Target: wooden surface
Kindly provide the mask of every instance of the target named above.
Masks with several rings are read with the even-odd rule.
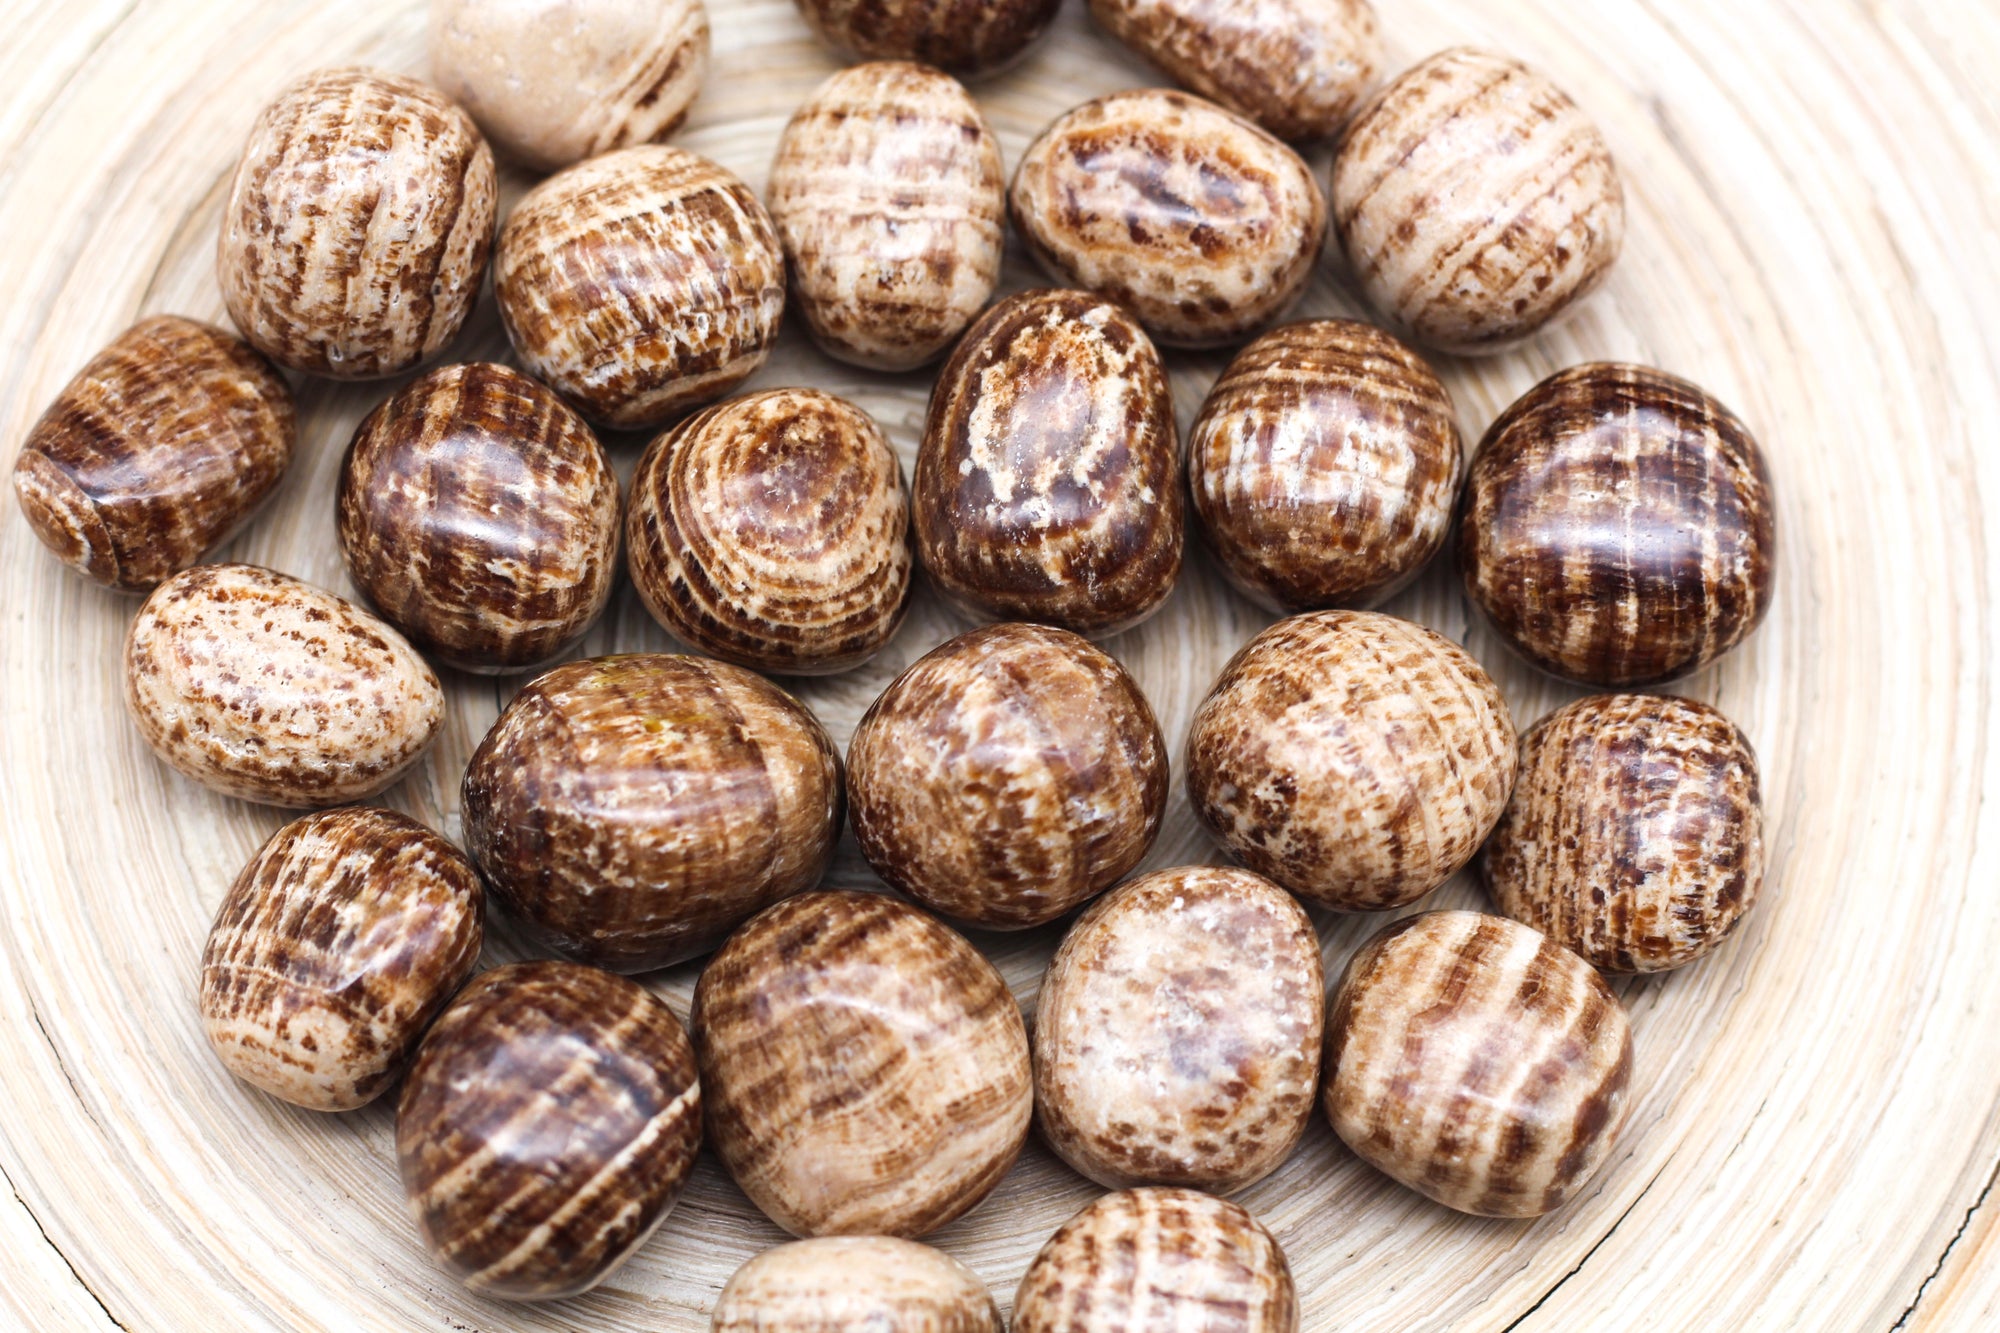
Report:
[[[1514,396],[1557,366],[1592,357],[1638,358],[1699,380],[1742,413],[1766,444],[1777,486],[1783,551],[1775,612],[1747,647],[1682,687],[1741,721],[1762,755],[1774,858],[1764,902],[1730,945],[1689,971],[1621,985],[1636,1027],[1635,1112],[1623,1147],[1574,1207],[1533,1225],[1450,1215],[1360,1166],[1319,1121],[1286,1169],[1241,1196],[1288,1248],[1311,1329],[1991,1328],[2000,1312],[2000,1199],[1987,1198],[2000,1152],[2000,871],[1982,791],[1995,764],[1989,698],[1996,573],[1982,498],[2000,493],[1994,312],[2000,303],[2000,6],[1984,0],[1396,0],[1382,5],[1396,67],[1453,42],[1489,43],[1540,64],[1600,118],[1625,173],[1633,218],[1623,264],[1578,321],[1507,358],[1441,366],[1471,439]],[[282,815],[205,794],[151,760],[121,712],[117,653],[136,602],[84,585],[47,558],[7,502],[0,532],[0,1307],[34,1328],[410,1328],[695,1330],[734,1265],[777,1237],[706,1157],[677,1213],[635,1260],[595,1294],[561,1307],[506,1307],[474,1300],[426,1264],[395,1183],[389,1106],[331,1118],[291,1110],[230,1081],[203,1045],[193,995],[200,942],[231,876]],[[354,59],[421,73],[423,6],[391,0],[332,5],[246,0],[0,1],[0,464],[66,377],[141,312],[222,317],[211,257],[225,178],[255,110],[283,83],[316,66]],[[762,184],[779,129],[830,65],[783,0],[717,0],[715,71],[681,141]],[[302,453],[278,500],[228,552],[346,591],[332,532],[334,478],[347,433],[391,386],[302,385]],[[1163,615],[1107,645],[1136,671],[1177,751],[1196,700],[1230,651],[1264,622],[1196,558]],[[1072,0],[1056,33],[1014,71],[977,89],[1011,166],[1038,128],[1071,103],[1153,76],[1094,33]],[[939,1238],[1007,1300],[1030,1254],[1094,1192],[1036,1146],[991,1200]],[[441,744],[390,801],[457,836],[457,775],[510,686],[457,677]],[[756,386],[806,382],[852,396],[878,415],[910,466],[928,380],[870,376],[816,358],[795,326]],[[1392,606],[1462,640],[1498,674],[1523,726],[1573,694],[1509,660],[1439,568]],[[927,599],[877,665],[800,690],[841,742],[888,676],[959,625]],[[982,939],[1030,1005],[1055,932]],[[587,649],[666,647],[628,588]],[[1212,857],[1177,791],[1152,867]],[[1183,429],[1222,358],[1171,357]],[[1376,921],[1320,916],[1330,971]],[[504,352],[489,299],[453,356]],[[1354,309],[1328,262],[1304,309]],[[681,967],[655,987],[684,1015],[694,970]],[[847,843],[832,882],[869,879]],[[1428,905],[1478,903],[1462,880]],[[503,931],[488,961],[521,954]],[[1033,279],[1016,250],[1008,285]],[[628,473],[637,440],[613,445]]]

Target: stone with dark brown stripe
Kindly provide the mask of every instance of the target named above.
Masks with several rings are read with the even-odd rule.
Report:
[[[1155,338],[1170,346],[1208,347],[1233,341],[1269,322],[1295,301],[1310,278],[1326,236],[1328,210],[1309,169],[1293,150],[1243,117],[1189,94],[1159,88],[1120,92],[1083,104],[1057,119],[1027,150],[1016,169],[1008,196],[1015,227],[1046,270],[1060,280],[1126,304]]]
[[[224,301],[236,325],[256,348],[288,368],[343,379],[365,379],[406,371],[444,348],[461,329],[483,282],[493,238],[497,186],[492,154],[469,115],[423,83],[367,69],[342,68],[310,74],[284,91],[254,124],[224,207],[217,271]]]
[[[904,60],[925,63],[962,77],[987,74],[1014,62],[1043,33],[1060,7],[1060,0],[795,0],[802,16],[820,38],[840,52],[867,60]]]
[[[1187,466],[1194,513],[1226,573],[1237,587],[1266,607],[1280,612],[1375,604],[1402,588],[1444,547],[1463,471],[1462,444],[1450,395],[1424,360],[1395,337],[1362,323],[1325,319],[1284,326],[1254,341],[1237,356],[1213,386],[1190,435]]]
[[[569,958],[627,973],[663,967],[709,950],[735,925],[769,903],[817,883],[831,859],[842,813],[841,764],[828,736],[805,706],[759,677],[724,663],[671,655],[624,655],[567,663],[535,679],[516,695],[472,756],[462,784],[466,844],[499,901],[546,944]]]
[[[1489,354],[1516,345],[1569,312],[1601,284],[1620,252],[1625,228],[1624,194],[1613,158],[1597,126],[1570,97],[1528,66],[1502,56],[1461,48],[1438,54],[1407,71],[1363,106],[1344,134],[1331,176],[1334,226],[1355,278],[1372,304],[1428,346],[1460,354]]]
[[[672,1209],[693,1166],[702,1135],[702,1090],[688,1037],[668,1007],[632,981],[576,964],[542,961],[501,966],[474,979],[427,1036],[402,1091],[395,1129],[401,1180],[424,1241],[438,1262],[478,1294],[504,1299],[543,1300],[577,1295],[601,1282],[649,1237]]]
[[[424,1030],[475,967],[482,943],[483,888],[471,863],[444,838],[398,812],[358,805],[304,816],[280,828],[245,866],[225,896],[207,940],[199,977],[199,1004],[208,1040],[229,1072],[276,1097],[311,1110],[342,1111],[365,1105],[390,1086],[414,1053]]]
[[[1294,898],[1260,876],[1236,869],[1194,866],[1158,872],[1122,885],[1100,900],[1069,930],[1049,966],[1041,989],[1034,1035],[1037,1112],[1044,1139],[1074,1169],[1107,1188],[1165,1184],[1233,1194],[1276,1170],[1301,1141],[1318,1093],[1325,987],[1317,938],[1310,920]]]
[[[1777,555],[1775,511],[1765,459],[1742,419],[1687,380],[1641,366],[1597,362],[1559,372],[1523,396],[1494,423],[1474,456],[1463,501],[1458,554],[1468,593],[1508,644],[1534,665],[1570,680],[1612,688],[1658,684],[1700,669],[1735,647],[1758,626],[1770,606]]]
[[[742,927],[707,964],[696,989],[691,1022],[709,1103],[711,1140],[738,1186],[777,1224],[799,1236],[876,1234],[909,1238],[935,1231],[975,1207],[1003,1177],[1025,1141],[1032,1109],[1029,1051],[1021,1014],[1001,974],[965,939],[927,914],[884,895],[817,891],[780,902]]]
[[[1132,316],[1114,302],[1080,291],[1036,290],[1012,296],[989,309],[961,340],[934,385],[912,490],[919,559],[947,598],[977,615],[1052,623],[1085,634],[1107,633],[1136,624],[1155,612],[1172,590],[1181,566],[1184,539],[1181,471],[1168,383],[1156,350]]]
[[[100,585],[143,592],[191,565],[242,527],[272,493],[289,465],[297,433],[291,391],[267,360],[246,344],[214,327],[175,316],[153,316],[125,331],[85,366],[35,423],[14,462],[13,483],[23,514],[42,543],[64,563]]]
[[[549,172],[615,149],[663,140],[681,125],[703,85],[709,64],[711,26],[702,0],[443,0],[430,4],[429,66],[440,89],[465,107],[500,152],[534,171]]]
[[[1338,132],[1377,78],[1384,54],[1375,11],[1369,0],[1090,0],[1090,13],[1101,27],[1187,88],[1253,120],[1286,140],[1323,139]]]
[[[861,719],[849,748],[848,783],[858,848],[884,880],[935,911],[990,928],[1019,929],[1048,922],[1109,887],[1141,861],[1158,833],[1166,802],[1169,760],[1158,724],[1138,685],[1113,658],[1073,633],[1011,622],[971,631],[933,650],[898,677]]]
[[[1268,1231],[1241,1206],[1189,1190],[1146,1188],[1105,1195],[1056,1232],[1031,1263],[1016,1292],[1012,1333],[1297,1333],[1300,1324],[1295,1285],[1285,1255]]]
[[[434,370],[396,393],[363,421],[347,450],[336,498],[337,532],[349,572],[375,609],[431,656],[460,669],[483,672],[517,671],[545,662],[572,644],[594,623],[608,601],[617,568],[619,500],[617,478],[590,428],[545,386],[504,366],[477,362]]]
[[[373,796],[396,782],[426,752],[442,722],[444,693],[434,672],[394,629],[340,597],[275,571],[242,564],[197,565],[161,583],[138,611],[123,645],[126,705],[142,737],[164,763],[216,792],[272,805],[307,808],[336,805]]]
[[[1585,1186],[1614,1148],[1623,1125],[1632,1054],[1628,1020],[1616,996],[1586,962],[1523,924],[1473,911],[1423,913],[1391,924],[1355,953],[1337,990],[1327,1028],[1325,1108],[1336,1133],[1365,1161],[1447,1207],[1486,1217],[1535,1217],[1554,1211]]]
[[[964,1265],[940,1251],[911,1241],[885,1237],[840,1236],[798,1241],[766,1250],[741,1266],[725,1286],[715,1306],[710,1333],[961,1333],[1005,1333],[1005,1324],[984,1283]]]
[[[862,64],[831,76],[795,113],[781,137],[766,196],[789,264],[793,294],[817,343],[833,357],[892,372],[913,369],[943,354],[992,296],[1002,258],[1004,199],[1000,151],[976,104],[956,79],[907,61]]]
[[[1763,811],[1756,755],[1744,734],[1715,708],[1686,699],[1645,695],[1606,695],[1580,700],[1544,718],[1523,738],[1521,772],[1509,808],[1480,854],[1481,872],[1496,906],[1610,972],[1654,972],[1679,967],[1706,955],[1737,927],[1754,904],[1764,877]]]
[[[848,401],[813,389],[784,388],[743,396],[705,409],[668,430],[648,447],[634,476],[626,522],[627,560],[633,584],[656,619],[677,637],[726,662],[780,674],[824,674],[847,670],[873,657],[895,635],[905,615],[913,562],[909,544],[909,505],[896,455],[871,417]]]
[[[1432,891],[1469,861],[1505,807],[1516,773],[1516,735],[1504,699],[1486,672],[1462,648],[1423,626],[1375,612],[1323,611],[1281,621],[1253,639],[1229,663],[1195,714],[1187,747],[1187,787],[1196,815],[1243,864],[1313,903],[1345,911],[1383,910],[1412,902]]]
[[[652,427],[724,394],[764,364],[777,337],[785,302],[785,265],[772,223],[748,186],[714,162],[677,148],[652,145],[623,149],[586,160],[545,181],[522,198],[502,229],[495,264],[495,291],[508,336],[525,366],[592,422],[621,429]]]

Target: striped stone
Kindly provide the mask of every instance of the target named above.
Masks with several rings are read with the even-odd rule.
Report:
[[[821,39],[840,52],[869,60],[902,60],[920,62],[965,77],[991,72],[1014,62],[1046,29],[1060,7],[1060,0],[796,0],[800,13]]]
[[[1013,1315],[1012,1333],[1294,1333],[1300,1317],[1293,1279],[1282,1249],[1248,1211],[1234,1204],[1189,1190],[1147,1188],[1105,1195],[1060,1229],[1041,1250],[1019,1283]]]
[[[1696,671],[1736,646],[1760,624],[1771,603],[1778,551],[1774,500],[1763,454],[1742,420],[1695,384],[1644,366],[1595,362],[1562,371],[1533,388],[1494,422],[1473,459],[1462,505],[1457,554],[1468,594],[1507,643],[1539,668],[1573,681],[1613,688],[1661,683]]]
[[[861,64],[831,76],[794,114],[779,142],[766,197],[790,267],[793,294],[817,343],[832,356],[866,367],[896,371],[913,369],[942,355],[989,300],[999,275],[1003,244],[1004,180],[998,145],[970,94],[956,80],[930,67],[903,62]]]
[[[608,603],[617,568],[619,487],[609,461],[588,426],[547,388],[500,364],[475,363],[441,368],[404,387],[365,418],[347,450],[336,495],[337,532],[348,570],[375,609],[430,655],[458,669],[482,672],[517,671],[547,662],[582,636]]]
[[[412,819],[385,809],[353,806],[307,815],[280,828],[245,866],[222,902],[201,958],[199,1000],[205,1031],[221,1062],[236,1076],[288,1102],[315,1110],[344,1111],[370,1102],[400,1075],[428,1024],[470,973],[481,951],[484,893],[476,872],[458,848]]]
[[[1541,931],[1607,972],[1654,972],[1682,966],[1709,953],[1739,925],[1754,904],[1764,877],[1763,815],[1757,759],[1747,737],[1716,709],[1690,700],[1646,695],[1609,695],[1580,700],[1543,719],[1523,738],[1521,772],[1510,805],[1479,858],[1486,885],[1500,911]]]
[[[1357,1154],[1385,1173],[1447,1207],[1484,1217],[1535,1217],[1559,1208],[1587,1184],[1615,1146],[1623,1123],[1632,1058],[1629,1023],[1617,998],[1588,964],[1532,929],[1504,918],[1461,910],[1406,917],[1383,930],[1354,955],[1338,988],[1328,1020],[1324,1106],[1335,1131]]]
[[[764,363],[777,337],[785,302],[785,264],[770,219],[749,187],[714,162],[677,148],[641,145],[591,158],[539,184],[516,205],[501,232],[495,263],[495,289],[506,330],[523,364],[592,422],[621,429],[653,427],[729,391]]]
[[[785,675],[834,673],[860,665],[886,645],[903,622],[914,563],[908,542],[909,508],[897,457],[873,419],[848,401],[816,390],[786,388],[752,394],[707,408],[670,429],[648,447],[635,472],[626,518],[626,551],[632,582],[654,617],[674,635],[703,651],[738,665]]]
[[[984,1283],[960,1262],[931,1247],[893,1237],[828,1237],[794,1242],[764,1251],[741,1266],[725,1286],[712,1314],[711,1333],[984,1333],[1005,1333],[1005,1324]]]
[[[507,965],[481,974],[444,1013],[426,1039],[401,1093],[395,1138],[402,1183],[423,1239],[437,1261],[474,1291],[490,1297],[538,1301],[576,1295],[600,1283],[654,1232],[677,1201],[701,1144],[702,1096],[691,1045],[671,1010],[641,987],[611,974],[569,963],[542,961]]]
[[[921,911],[882,895],[816,891],[788,899],[751,920],[711,958],[697,985],[691,1022],[709,1100],[711,1141],[736,1183],[775,1223],[796,1235],[925,1235],[960,1217],[984,1199],[1012,1164],[1026,1139],[1032,1108],[1029,1050],[1021,1014],[1001,974],[964,938]]]
[[[1248,867],[1314,903],[1344,911],[1379,910],[1408,904],[1429,893],[1469,861],[1504,809],[1516,773],[1516,736],[1504,699],[1485,671],[1463,649],[1424,627],[1376,612],[1322,611],[1281,621],[1252,640],[1232,659],[1195,714],[1187,746],[1186,780],[1194,811],[1227,849]]]
[[[67,565],[102,585],[142,592],[193,564],[240,529],[274,490],[289,466],[296,437],[295,409],[289,387],[266,359],[242,341],[216,328],[175,316],[154,316],[125,331],[85,366],[35,423],[14,462],[13,482],[24,516],[44,545]]]
[[[1439,53],[1405,72],[1359,111],[1343,137],[1330,179],[1334,225],[1353,274],[1371,303],[1426,345],[1460,354],[1502,351],[1548,326],[1600,285],[1620,252],[1625,228],[1624,192],[1608,147],[1594,122],[1569,97],[1536,71],[1508,57],[1462,48]]]
[[[499,900],[547,946],[575,960],[623,972],[648,971],[696,956],[765,905],[817,883],[832,857],[843,811],[839,755],[806,706],[760,677],[722,663],[682,655],[636,654],[583,660],[554,668],[522,688],[472,755],[462,783],[466,845]]]
[[[444,348],[461,329],[482,285],[493,240],[497,185],[492,154],[469,115],[436,91],[409,79],[358,67],[313,72],[284,91],[255,121],[224,206],[217,270],[223,298],[235,325],[254,346],[287,368],[342,379],[374,378],[406,371]]]

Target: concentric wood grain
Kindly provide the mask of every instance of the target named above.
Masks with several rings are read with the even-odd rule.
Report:
[[[2000,479],[1985,423],[1999,419],[2000,215],[1980,182],[2000,179],[2000,16],[1972,0],[1676,0],[1406,0],[1381,7],[1389,71],[1465,42],[1516,54],[1555,78],[1602,126],[1628,187],[1628,246],[1600,293],[1514,354],[1437,366],[1468,440],[1548,373],[1590,359],[1648,362],[1697,381],[1741,413],[1767,451],[1787,564],[1764,627],[1737,651],[1675,686],[1740,723],[1760,755],[1770,842],[1768,888],[1754,913],[1714,955],[1664,978],[1618,981],[1636,1038],[1630,1129],[1592,1187],[1547,1223],[1488,1223],[1448,1214],[1347,1155],[1317,1116],[1288,1165],[1240,1195],[1288,1252],[1307,1330],[1805,1328],[1872,1333],[1981,1327],[2000,1292],[1997,1193],[1979,1203],[2000,1156],[2000,1032],[1991,1021],[2000,923],[1994,815],[1976,796],[2000,777],[1988,698],[1998,565],[1984,522]],[[468,1295],[427,1261],[402,1205],[389,1106],[315,1117],[243,1088],[216,1064],[198,1023],[195,963],[227,884],[287,815],[209,794],[160,767],[119,716],[118,648],[136,606],[63,572],[0,496],[0,1064],[12,1113],[0,1120],[0,1307],[13,1322],[52,1329],[445,1327],[698,1333],[730,1272],[784,1235],[752,1210],[711,1156],[698,1161],[673,1220],[593,1293],[561,1305],[500,1307]],[[213,250],[229,174],[258,108],[306,70],[356,61],[422,77],[426,12],[415,0],[16,3],[0,72],[0,465],[76,370],[141,315],[171,312],[224,324]],[[785,0],[745,0],[716,22],[712,77],[677,140],[761,188],[785,119],[837,66]],[[305,382],[293,473],[223,556],[271,565],[347,595],[330,505],[345,441],[387,390]],[[1198,551],[1155,619],[1104,641],[1145,690],[1177,756],[1195,705],[1231,653],[1266,622]],[[973,87],[1010,167],[1053,117],[1084,99],[1158,79],[1069,6],[1015,70]],[[1034,1141],[985,1205],[932,1239],[979,1273],[1005,1307],[1036,1247],[1097,1193]],[[928,377],[873,377],[823,359],[791,328],[748,389],[807,384],[850,398],[878,420],[912,475]],[[458,839],[458,771],[505,701],[508,685],[453,678],[433,754],[384,799]],[[1462,639],[1492,671],[1523,726],[1581,694],[1519,664],[1468,615],[1455,572],[1436,564],[1385,608]],[[875,694],[922,653],[971,626],[922,589],[890,648],[856,673],[790,683],[842,747]],[[631,591],[623,588],[577,653],[674,650]],[[977,939],[1030,1006],[1059,929]],[[1215,858],[1175,783],[1148,870]],[[1179,425],[1187,427],[1227,355],[1168,358]],[[1364,318],[1330,252],[1294,314]],[[449,357],[505,360],[508,345],[486,301]],[[1330,975],[1380,921],[1318,918]],[[684,1014],[695,972],[681,966],[647,981]],[[1471,875],[1459,875],[1428,904],[1485,907]],[[850,842],[842,844],[831,881],[876,884]],[[532,952],[503,920],[488,939],[489,962]],[[1047,281],[1017,252],[1003,267],[1003,292]],[[622,472],[641,442],[611,441]],[[532,182],[503,174],[506,201]]]

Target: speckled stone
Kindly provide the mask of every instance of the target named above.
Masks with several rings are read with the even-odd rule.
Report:
[[[989,73],[1013,63],[1043,32],[1060,8],[1060,0],[796,0],[800,13],[821,39],[843,54],[870,60],[907,60],[932,65],[962,78]]]
[[[1232,1203],[1185,1189],[1138,1189],[1103,1196],[1058,1231],[1042,1249],[1020,1282],[1013,1313],[1012,1333],[1298,1333],[1298,1303],[1289,1265],[1277,1243],[1249,1212]]]
[[[404,387],[363,420],[346,453],[336,496],[337,533],[349,572],[373,607],[427,653],[450,666],[477,672],[518,671],[548,661],[578,640],[607,605],[617,568],[620,498],[616,476],[590,428],[551,392],[528,377],[501,365],[474,363],[441,368]]]
[[[1421,625],[1372,612],[1324,611],[1285,619],[1251,640],[1228,664],[1195,715],[1187,744],[1188,793],[1197,816],[1242,863],[1311,902],[1344,911],[1374,911],[1405,905],[1428,894],[1469,861],[1506,806],[1516,772],[1516,736],[1504,699],[1483,668],[1457,645]]]
[[[1553,1211],[1575,1196],[1605,1161],[1621,1130],[1632,1057],[1629,1023],[1617,998],[1587,963],[1539,934],[1505,918],[1455,910],[1420,914],[1389,925],[1354,956],[1336,993],[1327,1028],[1325,1108],[1336,1133],[1365,1161],[1447,1207],[1484,1217],[1534,1217]]]
[[[577,1295],[601,1282],[651,1235],[675,1204],[695,1161],[702,1133],[702,1094],[691,1045],[668,1007],[636,984],[593,968],[540,960],[485,971],[460,995],[427,1036],[400,1096],[395,1140],[403,1187],[427,1248],[442,1266],[482,1296],[526,1301]]]
[[[139,733],[159,758],[182,774],[222,794],[273,805],[310,808],[363,800],[391,786],[425,753],[442,722],[443,693],[436,675],[395,630],[339,597],[289,576],[247,564],[198,565],[161,583],[135,617],[124,645],[125,697]]]
[[[245,343],[213,327],[175,316],[153,316],[125,331],[79,371],[32,427],[14,463],[13,483],[23,515],[44,545],[66,565],[103,586],[142,592],[192,564],[238,531],[272,493],[289,465],[297,433],[291,391],[266,359]]]
[[[876,1234],[912,1238],[938,1229],[975,1207],[1005,1175],[1025,1140],[1033,1110],[1028,1043],[1019,1009],[999,972],[968,942],[933,917],[884,895],[815,891],[776,904],[740,929],[711,960],[697,985],[691,1022],[709,1100],[711,1140],[736,1183],[774,1222],[797,1236]]]
[[[1335,228],[1354,275],[1371,303],[1426,345],[1460,354],[1488,354],[1512,347],[1566,314],[1601,284],[1620,252],[1625,228],[1624,192],[1609,149],[1592,119],[1541,74],[1510,58],[1464,48],[1438,54],[1402,74],[1357,113],[1343,138],[1330,180]]]
[[[1016,169],[1008,197],[1016,229],[1046,270],[1063,281],[1124,303],[1161,344],[1204,348],[1231,342],[1267,323],[1291,305],[1309,281],[1327,232],[1327,207],[1308,167],[1289,147],[1242,117],[1197,97],[1169,90],[1149,89],[1111,94],[1065,113],[1029,147]]]
[[[796,112],[780,140],[766,196],[790,269],[793,295],[818,346],[836,358],[875,369],[904,372],[943,355],[993,295],[1003,251],[1004,183],[999,147],[974,101],[958,82],[934,69],[903,61],[860,64],[830,77]]]
[[[579,961],[628,973],[664,967],[711,949],[736,925],[771,902],[816,884],[831,859],[842,816],[841,763],[827,735],[805,706],[761,678],[727,664],[692,657],[644,654],[597,658],[558,666],[521,689],[474,752],[463,778],[463,814],[467,846],[500,903],[551,949]]]
[[[1020,929],[1052,920],[1113,884],[1140,862],[1158,833],[1167,798],[1169,757],[1157,722],[1139,687],[1113,658],[1075,635],[1048,627],[1010,623],[970,631],[933,650],[892,682],[858,724],[849,750],[848,781],[854,830],[861,853],[888,883],[935,911],[990,928]]]
[[[725,1286],[713,1313],[711,1333],[951,1333],[1005,1333],[1005,1325],[987,1287],[966,1267],[937,1249],[901,1239],[855,1236],[798,1241],[764,1251],[741,1266]]]
[[[1106,1188],[1174,1184],[1228,1195],[1275,1171],[1297,1145],[1308,1124],[1318,1091],[1325,983],[1313,924],[1293,897],[1255,874],[1228,868],[1186,867],[1152,874],[1120,886],[1098,902],[1070,929],[1049,966],[1040,995],[1034,1038],[1037,1109],[1043,1137],[1069,1165]]]
[[[912,489],[918,556],[941,594],[971,614],[1055,624],[1083,634],[1105,634],[1140,623],[1163,603],[1180,573],[1184,536],[1181,473],[1168,383],[1156,350],[1130,315],[1113,302],[1078,291],[1036,290],[1002,300],[972,326],[945,365],[933,389]]]
[[[390,1086],[413,1054],[425,1029],[475,967],[483,940],[483,888],[471,863],[450,842],[406,816],[379,808],[353,806],[307,815],[284,826],[264,844],[232,884],[218,911],[200,963],[199,1002],[205,1031],[222,1064],[235,1076],[275,1096],[308,1109],[342,1112],[366,1104]]]
[[[1492,425],[1472,461],[1462,506],[1457,552],[1468,595],[1508,645],[1534,665],[1566,679],[1613,689],[1662,683],[1707,666],[1749,636],[1770,609],[1778,550],[1774,496],[1763,455],[1742,420],[1695,384],[1647,367],[1596,362],[1562,371],[1527,393]]]
[[[726,393],[763,364],[778,336],[785,300],[784,261],[772,223],[750,188],[714,162],[677,148],[641,145],[589,159],[541,183],[517,204],[501,232],[495,266],[495,289],[506,330],[523,364],[592,422],[621,429],[653,427]]]
[[[1375,604],[1405,587],[1446,544],[1465,466],[1451,397],[1428,365],[1409,347],[1377,328],[1349,321],[1323,320],[1287,325],[1259,338],[1240,353],[1214,384],[1189,437],[1187,466],[1193,510],[1211,548],[1233,585],[1266,607],[1280,612]]]
[[[1320,139],[1337,134],[1378,75],[1384,57],[1375,10],[1368,0],[1090,0],[1090,13],[1101,27],[1187,88],[1249,118],[1285,140]]]
[[[725,401],[686,419],[650,444],[635,473],[626,521],[628,564],[633,584],[657,621],[677,637],[726,662],[779,674],[824,674],[847,670],[871,658],[892,639],[905,616],[913,563],[909,542],[909,505],[896,455],[872,418],[844,399],[812,389],[783,388]]]
[[[1521,771],[1509,808],[1480,854],[1485,885],[1502,912],[1533,927],[1604,971],[1653,972],[1680,967],[1709,953],[1739,925],[1756,901],[1764,876],[1763,811],[1756,755],[1744,734],[1716,709],[1691,700],[1647,695],[1606,695],[1580,700],[1542,719],[1523,739]]]
[[[342,68],[313,72],[289,87],[257,118],[229,189],[218,250],[218,279],[229,314],[250,344],[287,368],[342,379],[364,379],[404,372],[441,350],[457,335],[477,298],[491,250],[496,202],[493,155],[468,115],[434,90],[415,81],[367,69]]]
[[[430,6],[429,67],[439,88],[467,110],[500,152],[534,171],[553,171],[615,149],[662,140],[681,125],[704,82],[709,64],[710,24],[703,0],[434,0]]]

